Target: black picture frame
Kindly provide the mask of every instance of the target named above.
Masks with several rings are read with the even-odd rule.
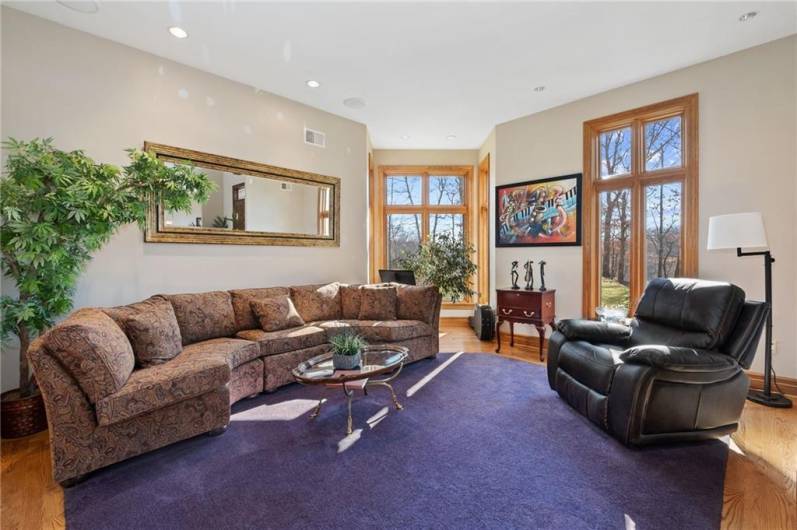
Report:
[[[495,191],[495,246],[499,248],[520,247],[545,247],[568,246],[582,246],[582,209],[583,199],[582,172],[565,175],[532,180],[496,186]],[[503,191],[515,188],[519,191],[530,186],[572,179],[576,180],[575,189],[575,241],[533,241],[517,242],[502,240],[502,224],[501,219],[504,213],[500,198]]]

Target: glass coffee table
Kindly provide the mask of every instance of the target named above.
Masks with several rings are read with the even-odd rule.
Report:
[[[395,392],[390,384],[400,373],[408,356],[408,349],[402,346],[390,345],[369,345],[363,350],[361,367],[351,370],[334,370],[331,352],[317,356],[301,363],[292,373],[297,382],[306,385],[323,385],[334,388],[342,388],[347,400],[348,411],[347,434],[352,434],[352,417],[351,412],[352,398],[356,389],[362,389],[367,396],[368,386],[379,386],[386,387],[391,393],[393,402],[397,410],[402,410],[402,406],[397,399]],[[310,418],[315,418],[319,415],[324,399],[320,399]]]

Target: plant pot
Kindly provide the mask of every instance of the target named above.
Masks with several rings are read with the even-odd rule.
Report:
[[[30,396],[21,397],[18,388],[0,394],[0,434],[4,439],[17,438],[37,433],[47,429],[46,413],[42,396],[38,390]]]
[[[333,365],[336,370],[351,370],[356,368],[360,366],[362,357],[361,351],[354,355],[341,355],[333,352]]]

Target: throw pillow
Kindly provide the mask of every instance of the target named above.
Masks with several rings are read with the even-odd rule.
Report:
[[[340,319],[341,315],[341,305],[340,284],[335,282],[321,286],[314,285],[308,286],[290,287],[290,295],[298,312],[305,322]]]
[[[304,325],[304,321],[297,311],[290,297],[286,295],[281,296],[251,301],[250,305],[264,331],[270,332]]]
[[[261,327],[251,308],[251,301],[285,295],[290,295],[290,290],[286,287],[270,287],[268,288],[254,288],[233,290],[229,291],[231,295],[231,300],[235,316],[236,326],[239,331],[255,329]]]
[[[110,317],[100,310],[87,308],[77,311],[55,326],[45,336],[44,345],[52,356],[56,358],[75,379],[91,403],[96,403],[107,396],[116,392],[125,384],[133,371],[135,360],[131,344],[123,331]]]
[[[175,314],[170,304],[155,309],[141,312],[127,318],[124,323],[124,328],[129,339],[138,365],[142,367],[146,367],[161,364],[177,356],[182,350],[182,338]]]
[[[171,303],[180,328],[183,345],[191,344],[212,338],[229,337],[235,334],[236,328],[235,313],[232,305],[230,292],[222,291],[212,292],[168,295],[164,295]]]
[[[431,324],[435,321],[435,314],[438,309],[438,300],[439,294],[437,288],[430,286],[402,286],[397,290],[398,304],[398,319],[407,320],[416,320]]]
[[[359,320],[395,320],[397,311],[397,291],[395,287],[382,287],[364,286],[361,290],[361,302],[360,311],[358,317]]]
[[[341,297],[341,306],[343,319],[354,320],[358,319],[361,305],[361,285],[345,285],[340,287]]]

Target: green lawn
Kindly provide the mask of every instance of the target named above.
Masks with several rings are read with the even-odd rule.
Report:
[[[605,278],[601,278],[601,305],[605,307],[623,307],[628,308],[629,302],[629,288],[612,279]]]

